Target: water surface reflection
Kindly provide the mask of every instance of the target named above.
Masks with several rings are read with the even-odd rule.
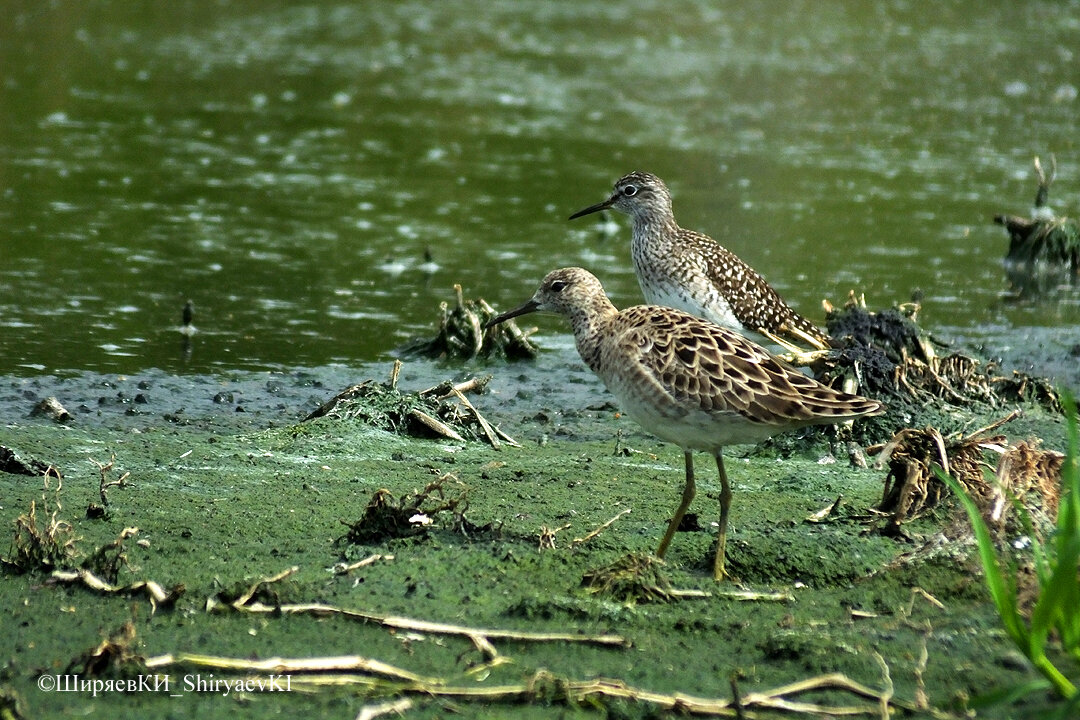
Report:
[[[623,2],[313,3],[283,7],[248,1],[186,4],[22,3],[0,30],[0,244],[0,374],[84,370],[271,368],[358,362],[383,357],[406,338],[429,331],[454,282],[502,307],[518,302],[555,265],[583,264],[597,273],[620,306],[641,301],[630,267],[626,224],[612,237],[593,226],[566,223],[567,214],[604,196],[615,178],[634,167],[659,173],[671,186],[681,224],[712,234],[755,266],[803,313],[820,320],[820,299],[840,301],[855,287],[877,305],[906,301],[915,287],[926,293],[925,322],[942,331],[976,338],[1046,327],[1065,341],[1080,315],[1075,293],[1051,304],[1003,304],[1005,234],[989,220],[997,212],[1024,213],[1034,190],[1031,156],[1056,152],[1060,179],[1052,197],[1065,212],[1079,185],[1075,48],[1080,47],[1080,2],[914,3],[699,3]],[[186,361],[177,327],[186,300],[194,300],[199,331]],[[424,272],[425,250],[439,266]]]

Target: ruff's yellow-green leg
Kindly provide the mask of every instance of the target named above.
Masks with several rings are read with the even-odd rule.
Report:
[[[674,535],[681,523],[685,513],[695,496],[696,490],[694,476],[692,452],[686,451],[684,455],[685,463],[685,482],[681,502],[672,518],[656,552],[657,557],[663,558]]]
[[[718,536],[718,545],[714,561],[714,580],[720,581],[726,578],[725,564],[726,550],[726,539],[729,511],[732,498],[732,494],[723,462],[722,454],[719,450],[715,455],[721,485],[720,502],[720,514]]]

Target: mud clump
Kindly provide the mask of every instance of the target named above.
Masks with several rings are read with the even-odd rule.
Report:
[[[427,533],[434,526],[439,515],[450,515],[450,527],[468,536],[480,532],[487,532],[495,529],[492,524],[477,526],[466,519],[468,488],[452,474],[445,474],[432,481],[421,491],[407,494],[396,499],[388,489],[377,489],[365,508],[363,515],[358,521],[351,523],[343,522],[350,528],[342,540],[352,544],[375,544],[390,539],[405,538]]]
[[[517,442],[487,421],[465,396],[466,392],[481,392],[492,377],[474,378],[456,384],[448,380],[430,388],[415,392],[402,392],[397,385],[402,362],[395,361],[389,381],[384,384],[369,380],[350,386],[307,416],[304,422],[323,417],[361,421],[373,427],[413,437],[442,437],[460,442],[483,439],[496,448],[503,442],[516,446]]]

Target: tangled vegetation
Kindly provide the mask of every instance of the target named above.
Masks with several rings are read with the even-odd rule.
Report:
[[[359,420],[373,427],[405,435],[423,437],[441,437],[461,442],[482,438],[494,447],[499,447],[502,441],[517,446],[515,440],[488,422],[466,397],[465,393],[483,391],[492,376],[470,379],[461,383],[447,381],[426,389],[414,392],[403,392],[397,387],[402,362],[395,361],[389,380],[386,384],[369,380],[350,386],[307,416],[305,422],[324,416]]]
[[[1019,403],[1034,403],[1060,412],[1059,395],[1049,380],[1014,371],[1005,373],[996,362],[982,360],[957,352],[942,353],[949,346],[931,337],[916,321],[920,305],[915,302],[879,311],[868,311],[864,297],[856,297],[853,293],[842,308],[828,306],[827,327],[837,347],[813,366],[816,377],[823,382],[883,400],[887,406],[887,415],[859,423],[862,428],[875,428],[879,437],[897,427],[923,425],[935,420],[933,408],[962,407],[980,404],[1001,408]],[[864,432],[868,439],[874,438],[874,432]]]
[[[464,300],[461,284],[454,284],[456,303],[452,310],[446,302],[440,303],[439,327],[435,337],[428,339],[416,339],[401,349],[405,355],[418,355],[429,358],[463,360],[477,357],[486,358],[523,359],[536,357],[539,349],[529,340],[529,334],[523,331],[511,320],[490,328],[485,329],[488,322],[497,316],[496,312],[482,297],[475,300]]]
[[[1049,293],[1062,283],[1075,284],[1080,278],[1080,225],[1076,220],[1056,215],[1048,207],[1049,188],[1056,176],[1056,159],[1051,155],[1050,172],[1046,174],[1038,157],[1033,160],[1038,181],[1033,216],[1028,218],[1004,214],[994,215],[994,222],[1003,226],[1009,233],[1010,241],[1005,260],[1005,267],[1014,291],[1020,298]]]

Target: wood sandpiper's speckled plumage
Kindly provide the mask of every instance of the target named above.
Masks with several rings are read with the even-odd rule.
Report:
[[[835,390],[797,371],[739,334],[674,308],[643,304],[618,311],[606,296],[599,280],[582,268],[563,268],[549,273],[531,299],[518,308],[497,316],[487,326],[536,310],[554,311],[570,319],[580,356],[617,398],[624,411],[651,433],[684,449],[686,479],[681,501],[656,552],[662,558],[695,493],[692,451],[706,451],[715,456],[721,486],[718,546],[714,562],[714,578],[724,578],[725,537],[731,493],[721,453],[725,445],[758,442],[780,432],[809,425],[828,424],[883,412],[881,402]]]
[[[762,276],[738,257],[706,235],[680,227],[674,218],[669,190],[660,178],[645,172],[632,172],[619,179],[609,199],[572,214],[572,219],[610,208],[618,209],[632,218],[632,261],[643,295],[648,303],[677,308],[749,336],[752,340],[776,343],[793,350],[801,345],[823,350],[829,348],[829,338],[822,330],[790,308]]]

